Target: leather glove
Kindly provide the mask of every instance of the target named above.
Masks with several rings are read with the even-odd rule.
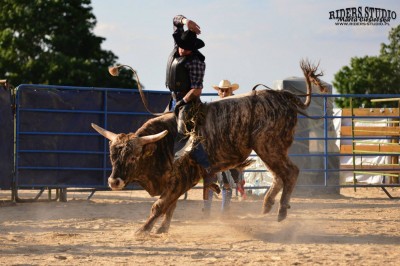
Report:
[[[181,107],[187,104],[184,100],[179,100],[176,104],[175,106],[174,113],[177,118],[179,115],[179,111]]]

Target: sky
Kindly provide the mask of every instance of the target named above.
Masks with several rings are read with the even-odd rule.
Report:
[[[118,58],[118,63],[127,64],[134,68],[146,90],[165,90],[165,76],[167,59],[174,45],[172,36],[173,30],[172,20],[175,15],[181,14],[194,21],[201,27],[201,33],[198,37],[205,42],[205,47],[200,50],[206,57],[206,70],[203,92],[215,92],[211,85],[217,85],[223,78],[240,85],[235,94],[249,92],[255,84],[261,83],[271,87],[275,81],[295,76],[303,77],[299,65],[300,59],[307,58],[312,62],[319,63],[324,73],[323,80],[331,84],[336,73],[344,66],[349,66],[352,57],[375,56],[379,54],[381,43],[387,43],[390,29],[400,24],[400,0],[351,1],[337,0],[333,1],[323,0],[218,0],[214,1],[152,0],[145,1],[133,0],[92,0],[93,12],[98,22],[94,30],[95,34],[106,39],[101,48],[112,51]],[[343,26],[335,25],[336,20],[330,19],[330,12],[353,7],[362,9],[362,16],[366,14],[365,8],[371,7],[390,10],[395,19],[390,20],[389,25],[377,26]]]

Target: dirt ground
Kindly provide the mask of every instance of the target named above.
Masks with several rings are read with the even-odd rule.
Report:
[[[143,224],[155,199],[151,197],[144,191],[98,192],[87,202],[88,193],[68,193],[68,202],[7,203],[9,191],[0,191],[0,265],[7,265],[268,265],[400,265],[400,201],[396,199],[389,199],[380,188],[362,188],[355,192],[351,189],[341,189],[341,195],[317,196],[294,195],[287,220],[277,223],[277,207],[268,215],[260,215],[262,201],[259,197],[240,201],[237,197],[233,201],[230,216],[222,216],[220,212],[221,199],[214,199],[212,217],[204,220],[202,210],[201,189],[191,190],[186,201],[181,199],[178,204],[169,233],[159,235],[151,233],[147,235],[136,235],[134,231]],[[388,189],[393,196],[400,196],[400,189]],[[33,194],[29,192],[24,192],[19,196],[28,198]]]

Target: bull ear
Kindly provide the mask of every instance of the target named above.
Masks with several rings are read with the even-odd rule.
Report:
[[[118,135],[114,133],[104,129],[100,127],[93,123],[91,123],[91,126],[100,134],[111,141],[115,140],[117,136]]]
[[[156,142],[164,137],[168,134],[168,130],[165,130],[157,134],[151,135],[140,137],[141,143],[143,145],[150,143]]]

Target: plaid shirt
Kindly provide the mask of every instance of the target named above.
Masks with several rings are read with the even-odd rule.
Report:
[[[205,73],[205,69],[206,67],[205,62],[200,60],[196,58],[197,59],[191,60],[192,61],[186,63],[185,66],[189,71],[189,75],[191,83],[191,88],[195,88],[202,89],[203,87],[203,81]],[[186,18],[182,15],[178,15],[173,18],[174,32],[176,32],[183,33],[184,31],[183,25],[181,22],[183,18]],[[175,46],[176,48],[176,44],[175,42]]]

